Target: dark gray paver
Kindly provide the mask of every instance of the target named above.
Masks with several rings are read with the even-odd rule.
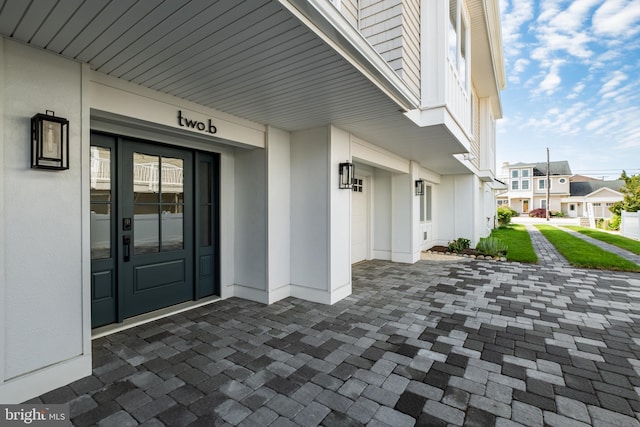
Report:
[[[616,425],[640,427],[640,274],[582,270],[567,267],[561,259],[549,254],[549,261],[534,265],[476,260],[441,262],[420,261],[412,266],[374,260],[353,266],[353,295],[331,306],[288,298],[269,306],[234,298],[178,314],[93,341],[94,375],[36,398],[33,402],[59,403],[71,401],[73,425],[193,425],[292,426],[431,425],[435,426]],[[535,245],[549,250],[532,232]]]

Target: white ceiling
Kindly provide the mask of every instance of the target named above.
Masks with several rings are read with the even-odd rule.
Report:
[[[0,0],[0,33],[10,38],[90,65],[94,70],[241,117],[291,131],[310,128],[331,123],[371,142],[443,174],[469,172],[450,154],[463,152],[464,148],[443,127],[419,128],[400,111],[400,107],[349,62],[275,1],[261,0],[240,1],[236,0],[85,0]]]

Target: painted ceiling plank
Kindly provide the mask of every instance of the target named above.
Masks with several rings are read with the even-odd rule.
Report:
[[[90,63],[95,66],[93,60],[108,48],[114,44],[121,49],[125,45],[119,40],[120,36],[134,26],[138,24],[141,19],[161,4],[163,0],[146,0],[144,1],[138,1],[124,13],[120,14],[117,19],[110,21],[110,25],[105,29],[82,50],[76,57],[79,60]]]
[[[98,1],[83,2],[60,30],[51,40],[47,45],[47,49],[55,52],[60,53],[78,36],[79,30],[91,25],[97,15],[108,3],[103,0]]]
[[[136,0],[119,0],[108,2],[107,6],[101,9],[89,26],[82,29],[77,35],[63,50],[62,54],[68,57],[75,58],[88,46],[95,42],[98,37],[114,22],[121,18],[136,2]]]
[[[101,70],[106,73],[120,77],[123,73],[122,69],[128,69],[138,63],[137,57],[144,54],[149,55],[154,51],[151,47],[155,45],[161,50],[163,46],[170,44],[172,39],[176,38],[176,29],[196,16],[203,16],[206,9],[211,5],[211,1],[201,0],[192,0],[187,4],[176,10],[135,40],[124,50],[115,55],[101,66]]]
[[[173,0],[166,1],[146,14],[133,25],[119,35],[114,43],[111,44],[92,59],[90,63],[94,64],[96,70],[105,72],[106,64],[114,57],[121,52],[130,48],[131,44],[140,38],[152,28],[163,23],[170,18],[173,13],[184,5],[189,0]]]
[[[19,40],[27,42],[31,40],[35,33],[45,20],[55,5],[57,1],[51,0],[38,3],[37,7],[33,2],[19,23],[13,35],[13,37]],[[27,4],[27,1],[22,3]]]
[[[0,15],[0,34],[5,34],[12,35],[21,22],[22,21],[16,21],[16,16],[22,16],[27,9],[29,4],[27,1],[13,0],[7,0],[0,9],[2,12]]]
[[[168,58],[171,56],[164,54],[175,45],[188,38],[193,37],[196,32],[201,31],[211,22],[212,18],[223,12],[218,3],[213,3],[209,0],[198,0],[205,5],[205,8],[178,25],[169,32],[165,32],[165,34],[158,34],[153,42],[148,44],[144,49],[113,70],[111,74],[127,80],[132,80],[142,73],[154,67],[154,65],[149,65],[148,62],[155,61],[156,65],[162,63],[163,58]],[[233,7],[233,4],[228,4],[229,8]],[[203,30],[210,31],[210,27]]]
[[[47,16],[44,22],[38,29],[30,41],[30,43],[39,47],[46,48],[52,40],[64,26],[67,22],[74,14],[83,1],[81,0],[64,0],[57,3],[56,5]]]
[[[275,68],[280,70],[289,63],[286,57],[291,57],[295,51],[306,52],[319,44],[304,34],[304,30],[300,29],[293,34],[288,33],[271,39],[266,44],[262,42],[253,44],[249,50],[219,61],[215,55],[198,65],[199,71],[191,75],[189,79],[185,79],[177,84],[162,89],[183,93],[188,96],[202,90],[197,84],[193,84],[191,80],[195,82],[205,82],[207,87],[219,86],[225,90],[232,81],[238,78],[242,78],[252,73],[266,73]],[[289,46],[292,38],[301,42],[302,46]],[[211,69],[215,70],[212,75]],[[322,52],[317,49],[317,53]]]
[[[160,90],[170,82],[175,82],[193,73],[194,67],[202,61],[201,57],[207,57],[217,54],[226,49],[232,48],[234,43],[233,37],[247,28],[253,27],[267,16],[272,15],[273,6],[254,9],[252,2],[245,2],[231,11],[235,16],[239,11],[240,6],[244,8],[251,6],[252,10],[245,10],[246,14],[241,17],[221,16],[222,21],[212,21],[212,25],[217,27],[216,32],[211,32],[211,28],[201,39],[177,52],[163,64],[162,70],[168,70],[160,74],[156,71],[145,77],[141,84]],[[241,25],[235,24],[239,18],[243,20]],[[275,8],[276,14],[279,9]]]

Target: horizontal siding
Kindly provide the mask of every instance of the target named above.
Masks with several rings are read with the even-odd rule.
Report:
[[[471,141],[471,149],[470,151],[474,158],[472,162],[478,169],[481,163],[480,159],[481,155],[481,150],[480,148],[482,143],[486,144],[488,141],[481,141],[480,132],[479,102],[479,99],[476,92],[474,87],[472,87],[472,115],[473,133],[473,137]]]
[[[352,25],[357,29],[359,29],[358,10],[358,0],[341,0],[341,10],[343,14]]]
[[[419,0],[360,0],[360,32],[403,80],[414,93],[420,94],[420,4]]]
[[[420,0],[404,0],[403,5],[403,19],[404,23],[403,44],[403,59],[402,76],[404,80],[415,93],[420,93]]]

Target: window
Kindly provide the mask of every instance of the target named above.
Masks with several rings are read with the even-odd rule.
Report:
[[[425,185],[425,189],[424,193],[420,197],[420,222],[428,222],[432,220],[432,187],[428,185]]]
[[[538,182],[538,189],[540,190],[544,190],[545,188],[545,179],[539,179]]]
[[[546,209],[546,200],[544,199],[542,200],[541,201],[541,207],[542,209]]]
[[[512,181],[511,184],[511,189],[514,190],[518,190],[519,188],[519,181]]]
[[[562,184],[566,183],[566,179],[564,178],[560,178],[559,181],[560,184]]]
[[[614,206],[614,203],[610,202],[607,202],[606,205],[608,207]]]
[[[529,177],[529,170],[527,169],[525,169],[521,171],[521,176],[527,178],[525,177]]]
[[[518,176],[518,170],[512,170],[511,175],[512,178],[518,178],[519,174]]]
[[[522,180],[522,190],[528,190],[529,188],[529,180]]]
[[[453,68],[456,72],[464,88],[468,90],[469,56],[468,39],[469,36],[466,12],[462,7],[464,2],[457,0],[449,0],[449,17],[448,40],[448,55]]]

